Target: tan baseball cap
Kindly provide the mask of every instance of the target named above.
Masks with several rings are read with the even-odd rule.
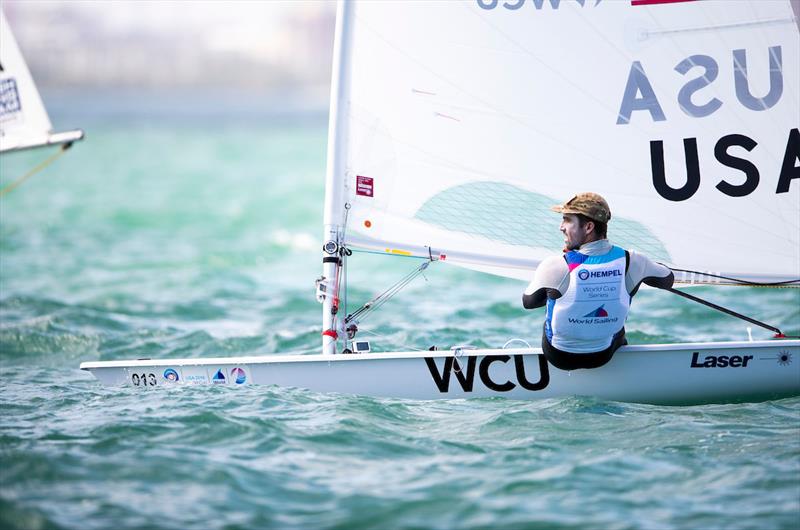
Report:
[[[611,213],[608,204],[604,198],[598,194],[590,192],[586,192],[578,194],[563,204],[551,207],[551,210],[557,212],[564,214],[582,214],[596,221],[607,223],[611,218]]]

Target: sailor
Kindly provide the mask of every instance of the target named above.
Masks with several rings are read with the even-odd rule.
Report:
[[[546,315],[542,340],[542,348],[547,359],[553,366],[565,370],[600,367],[608,362],[619,347],[627,343],[624,326],[632,298],[642,283],[659,288],[670,288],[675,277],[668,267],[654,262],[644,255],[612,245],[607,238],[607,227],[611,214],[608,204],[600,195],[591,192],[578,194],[565,203],[550,208],[563,215],[560,229],[565,237],[564,255],[546,258],[537,269],[533,279],[523,294],[523,307],[530,309],[546,306]]]

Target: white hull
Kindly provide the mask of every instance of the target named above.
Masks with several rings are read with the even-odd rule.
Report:
[[[580,395],[615,401],[661,404],[690,404],[765,400],[800,395],[800,340],[700,343],[627,346],[620,348],[610,363],[598,369],[565,372],[547,364],[539,349],[468,350],[456,354],[450,351],[376,353],[341,355],[275,355],[226,358],[83,362],[80,369],[91,371],[103,384],[145,388],[190,384],[217,384],[234,387],[255,384],[305,388],[313,391],[415,399],[449,399],[483,397],[502,397],[525,400]]]

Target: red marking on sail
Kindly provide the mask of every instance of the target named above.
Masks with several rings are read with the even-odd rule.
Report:
[[[445,118],[458,122],[462,121],[461,120],[452,116],[447,115],[439,112],[435,112],[435,115],[441,117]]]
[[[371,177],[361,176],[357,176],[356,194],[362,196],[373,197],[374,191],[374,179]]]
[[[631,6],[647,5],[666,4],[684,2],[692,2],[698,0],[631,0]]]

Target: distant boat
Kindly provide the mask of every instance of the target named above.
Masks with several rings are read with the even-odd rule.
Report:
[[[800,287],[800,109],[800,30],[790,0],[747,2],[660,0],[580,0],[377,2],[342,0],[338,7],[324,214],[323,277],[318,280],[317,298],[324,304],[321,355],[273,355],[226,358],[85,362],[80,365],[104,383],[146,388],[178,384],[270,384],[330,392],[419,399],[485,397],[536,399],[582,394],[608,400],[670,404],[759,400],[800,395],[800,340],[775,340],[623,346],[603,368],[568,372],[550,367],[539,348],[477,349],[456,346],[446,351],[379,352],[357,337],[359,322],[411,278],[432,264],[450,264],[527,280],[543,258],[561,252],[556,217],[548,208],[580,191],[596,191],[608,199],[615,214],[609,230],[616,244],[641,251],[672,266],[680,283]],[[419,268],[380,297],[352,312],[345,307],[345,270],[353,248],[419,260]],[[582,320],[616,318],[604,310],[602,285],[597,290],[598,311]],[[538,342],[540,325],[531,320],[530,339]]]
[[[73,130],[62,132],[54,132],[47,112],[29,70],[3,13],[0,8],[0,153],[62,144],[66,150],[73,142],[83,139],[84,135],[83,130]]]

